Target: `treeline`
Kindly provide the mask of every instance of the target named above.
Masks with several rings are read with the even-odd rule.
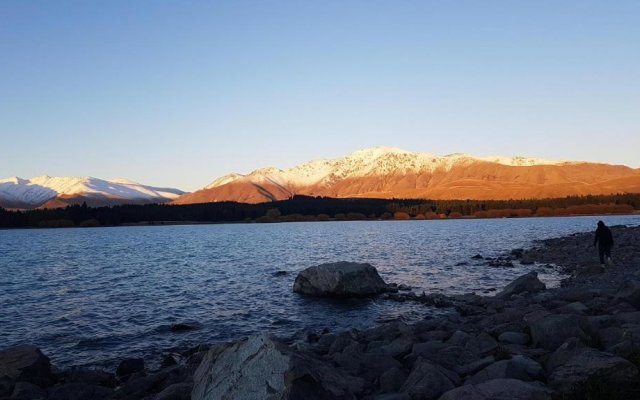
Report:
[[[394,214],[398,212],[407,214],[411,217],[420,219],[449,218],[456,218],[466,216],[471,216],[479,218],[546,216],[586,215],[603,214],[621,214],[630,213],[640,208],[640,194],[618,194],[598,196],[591,195],[585,196],[571,196],[562,198],[519,200],[490,200],[486,201],[468,200],[440,200],[436,201],[426,200],[419,204],[409,204],[405,202],[395,202],[389,205],[389,211]],[[402,215],[400,219],[405,219]]]
[[[21,211],[11,211],[0,208],[0,228],[27,227],[115,226],[126,224],[158,224],[170,222],[182,223],[243,222],[277,222],[378,219],[425,219],[475,217],[480,218],[629,213],[640,207],[640,194],[621,194],[608,196],[577,196],[555,199],[494,201],[456,200],[341,199],[320,197],[296,196],[287,200],[256,204],[226,202],[186,205],[127,205],[94,208],[84,205],[75,205],[57,209],[41,209]]]

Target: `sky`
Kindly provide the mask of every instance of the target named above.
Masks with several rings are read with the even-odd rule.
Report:
[[[263,166],[290,167],[311,159],[337,158],[364,147],[387,146],[441,155],[460,152],[481,156],[529,156],[550,159],[596,161],[640,167],[640,2],[636,0],[436,1],[304,1],[167,1],[161,0],[57,1],[1,0],[0,5],[0,177],[67,176],[121,177],[147,184],[195,190],[230,172],[246,173]]]

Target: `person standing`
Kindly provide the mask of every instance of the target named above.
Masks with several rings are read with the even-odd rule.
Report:
[[[605,261],[608,266],[611,266],[611,248],[614,243],[611,231],[604,223],[603,221],[598,221],[597,228],[595,233],[594,246],[598,245],[599,256],[600,262],[603,267],[605,266]]]

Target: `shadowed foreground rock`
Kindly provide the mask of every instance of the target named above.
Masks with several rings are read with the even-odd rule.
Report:
[[[339,399],[353,399],[352,393],[361,390],[362,384],[358,385],[359,379],[352,379],[318,360],[307,357],[302,354],[295,352],[284,344],[274,341],[265,335],[258,335],[237,343],[221,351],[217,348],[211,349],[195,373],[192,400],[234,399],[239,400],[268,399]]]
[[[444,394],[439,400],[550,400],[552,391],[539,384],[533,384],[514,379],[495,379],[476,385],[468,385],[459,387]]]
[[[324,264],[308,268],[301,272],[296,278],[293,287],[294,292],[312,296],[327,297],[363,297],[372,296],[386,291],[387,285],[374,267],[366,263],[337,262],[337,263]]]
[[[0,351],[0,379],[7,379],[12,381],[27,382],[43,387],[50,385],[52,381],[49,358],[44,355],[36,346],[15,346]]]

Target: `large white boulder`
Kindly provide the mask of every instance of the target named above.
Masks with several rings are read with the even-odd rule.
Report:
[[[355,398],[353,392],[362,389],[362,382],[341,373],[337,370],[317,360],[294,351],[283,343],[274,341],[265,334],[251,337],[225,348],[216,347],[211,349],[196,371],[194,377],[194,387],[192,393],[192,400],[217,400],[221,399],[250,400],[260,399],[271,400],[291,400],[304,398],[350,400]]]

